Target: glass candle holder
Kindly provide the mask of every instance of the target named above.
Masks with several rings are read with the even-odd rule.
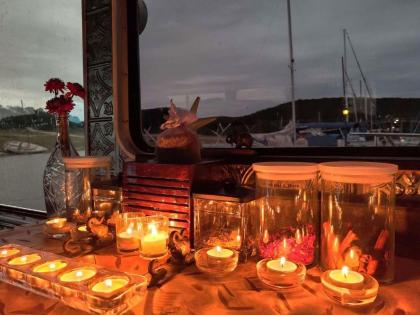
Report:
[[[67,212],[67,218],[71,221],[78,223],[85,223],[92,214],[93,208],[92,183],[110,180],[111,176],[110,170],[111,164],[111,157],[99,157],[87,156],[85,157],[68,157],[63,159],[65,167],[66,208]]]
[[[268,258],[262,260],[257,263],[257,273],[258,277],[262,282],[271,287],[278,289],[287,289],[296,287],[303,283],[305,279],[306,273],[306,267],[300,263],[296,263],[289,261],[284,257],[273,259]]]
[[[169,220],[167,217],[159,216],[148,216],[139,218],[141,226],[140,232],[139,253],[142,258],[147,259],[155,259],[164,257],[167,253],[167,246],[169,235]]]
[[[98,217],[111,217],[113,213],[117,212],[117,213],[121,212],[121,204],[122,196],[121,185],[117,179],[113,179],[109,181],[104,181],[96,182],[92,184],[93,203],[93,214]]]
[[[331,162],[320,164],[321,180],[321,266],[324,270],[339,269],[346,265],[351,270],[371,275],[380,282],[392,282],[394,275],[394,250],[395,246],[394,217],[395,189],[395,175],[398,169],[396,165],[382,163],[360,162]]]
[[[68,223],[66,218],[60,217],[52,217],[45,221],[43,230],[45,235],[48,237],[56,239],[67,237],[71,230],[72,226]]]
[[[252,190],[241,187],[229,190],[219,190],[214,193],[197,193],[193,195],[194,205],[194,248],[197,250],[202,248],[213,247],[217,245],[238,251],[243,259],[255,254],[256,250],[256,240],[258,229],[258,211],[255,201],[255,192]]]
[[[258,250],[260,258],[279,258],[283,256],[288,260],[308,266],[313,266],[317,263],[318,247],[318,238],[319,215],[317,182],[318,166],[312,163],[278,162],[253,163],[253,169],[256,174],[256,187],[257,201],[260,212],[260,227],[258,239]]]
[[[129,212],[125,213],[121,213],[116,215],[116,241],[117,251],[120,253],[129,253],[133,252],[138,251],[139,247],[140,237],[140,232],[142,225],[140,220],[141,214],[134,212]]]
[[[373,303],[377,297],[379,285],[377,281],[371,275],[363,274],[350,270],[348,266],[343,266],[343,269],[329,270],[323,273],[321,277],[321,281],[325,294],[334,301],[346,306],[364,306]]]
[[[200,249],[201,250],[196,251],[195,256],[196,265],[199,270],[216,278],[221,277],[235,270],[237,266],[238,262],[238,252],[232,249],[224,248],[220,246],[210,248],[209,247]]]

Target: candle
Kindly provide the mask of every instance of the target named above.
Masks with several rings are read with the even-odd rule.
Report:
[[[91,267],[82,267],[70,271],[65,273],[60,276],[60,281],[65,282],[81,282],[89,279],[96,275],[97,272],[95,268]]]
[[[267,268],[273,271],[285,273],[290,273],[295,272],[297,268],[296,264],[290,261],[287,261],[285,257],[281,257],[280,259],[274,259],[267,262]]]
[[[154,223],[150,223],[148,227],[150,232],[144,235],[141,239],[140,245],[141,245],[140,251],[142,256],[146,257],[157,257],[164,256],[167,252],[167,245],[168,233],[165,231],[159,231]]]
[[[55,272],[64,268],[68,265],[67,264],[65,261],[60,260],[57,260],[53,261],[49,261],[34,267],[33,271],[37,273],[44,273]]]
[[[233,254],[234,254],[232,250],[223,248],[219,246],[217,246],[207,251],[207,256],[208,254],[209,258],[214,258],[219,260],[222,259],[227,259],[233,256]]]
[[[87,232],[87,226],[85,225],[80,226],[78,227],[78,231],[83,232]]]
[[[122,277],[109,277],[93,285],[92,290],[93,292],[98,293],[103,293],[108,294],[118,290],[126,286],[129,282],[128,278]]]
[[[364,280],[364,276],[361,274],[355,271],[351,271],[348,266],[343,266],[341,270],[339,269],[334,270],[330,271],[329,276],[333,283],[334,283],[339,286],[346,288],[356,289],[363,285]]]
[[[67,219],[65,218],[53,218],[55,219],[51,219],[47,221],[46,222],[47,226],[48,226],[55,229],[60,229],[64,227],[67,221]]]
[[[41,259],[41,256],[37,254],[28,254],[30,255],[25,255],[14,258],[9,261],[9,265],[13,265],[20,266],[30,264],[35,262]]]
[[[139,234],[137,231],[133,231],[133,229],[130,225],[126,230],[117,234],[117,244],[118,250],[125,251],[133,251],[138,250],[139,246]]]
[[[8,248],[6,249],[1,249],[0,252],[0,258],[6,258],[14,255],[20,252],[20,250],[16,248]]]

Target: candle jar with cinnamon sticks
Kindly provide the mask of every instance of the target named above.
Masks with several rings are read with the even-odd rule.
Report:
[[[395,178],[398,169],[397,165],[382,163],[360,162],[329,162],[320,164],[321,182],[321,267],[326,270],[335,269],[340,269],[345,266],[357,272],[371,275],[381,282],[392,282],[394,275],[394,222]]]
[[[318,164],[310,163],[286,162],[265,162],[252,164],[256,177],[256,193],[260,216],[259,218],[258,253],[261,258],[278,258],[283,257],[290,261],[311,267],[317,263],[318,246],[319,242],[318,237],[319,215],[317,182],[318,178]]]

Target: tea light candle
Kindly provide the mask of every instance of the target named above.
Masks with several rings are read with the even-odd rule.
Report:
[[[83,226],[80,226],[77,228],[79,232],[89,232],[87,230],[87,226],[85,225],[81,225]]]
[[[37,254],[28,254],[30,255],[25,255],[17,257],[12,259],[8,262],[10,266],[11,265],[20,266],[30,264],[40,260],[41,258],[41,256]]]
[[[34,267],[33,271],[37,273],[46,273],[55,272],[64,268],[68,265],[67,264],[65,261],[60,260],[57,260],[53,261],[49,261]]]
[[[103,280],[97,283],[92,287],[92,291],[96,293],[103,293],[108,294],[118,290],[126,286],[129,282],[130,281],[126,278],[122,277],[111,277]]]
[[[363,275],[355,271],[350,271],[348,266],[343,266],[341,270],[340,269],[332,270],[329,274],[329,276],[334,283],[343,287],[349,288],[353,287],[357,287],[363,284],[364,279]]]
[[[47,221],[46,220],[46,225],[52,228],[56,229],[60,229],[64,227],[67,221],[67,219],[65,218],[53,218],[55,219],[51,219]]]
[[[0,258],[6,258],[14,255],[19,253],[20,251],[19,249],[15,248],[8,248],[4,249],[1,249],[0,252]]]
[[[133,231],[133,228],[129,226],[126,230],[122,232],[117,234],[117,241],[118,249],[124,251],[133,251],[138,249],[139,247],[139,236],[138,232]]]
[[[60,281],[65,282],[81,282],[89,279],[96,275],[97,272],[95,268],[83,267],[82,267],[70,271],[65,273],[60,276]]]
[[[227,259],[233,256],[233,254],[234,254],[232,250],[223,248],[221,246],[217,246],[207,251],[207,256],[208,254],[209,258],[222,259]]]
[[[146,257],[153,257],[164,256],[167,252],[167,245],[168,233],[165,231],[159,231],[154,223],[150,223],[149,226],[150,233],[144,235],[141,239],[141,254]]]
[[[290,261],[287,261],[285,257],[281,257],[280,259],[274,259],[267,262],[267,268],[272,271],[286,273],[290,273],[295,272],[297,268],[296,264]]]

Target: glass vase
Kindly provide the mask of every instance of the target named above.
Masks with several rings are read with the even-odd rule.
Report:
[[[53,150],[47,162],[44,172],[43,181],[44,195],[47,214],[49,216],[64,216],[66,212],[65,185],[65,169],[63,159],[64,157],[79,156],[79,155],[71,142],[69,135],[68,113],[56,115],[57,139]]]

